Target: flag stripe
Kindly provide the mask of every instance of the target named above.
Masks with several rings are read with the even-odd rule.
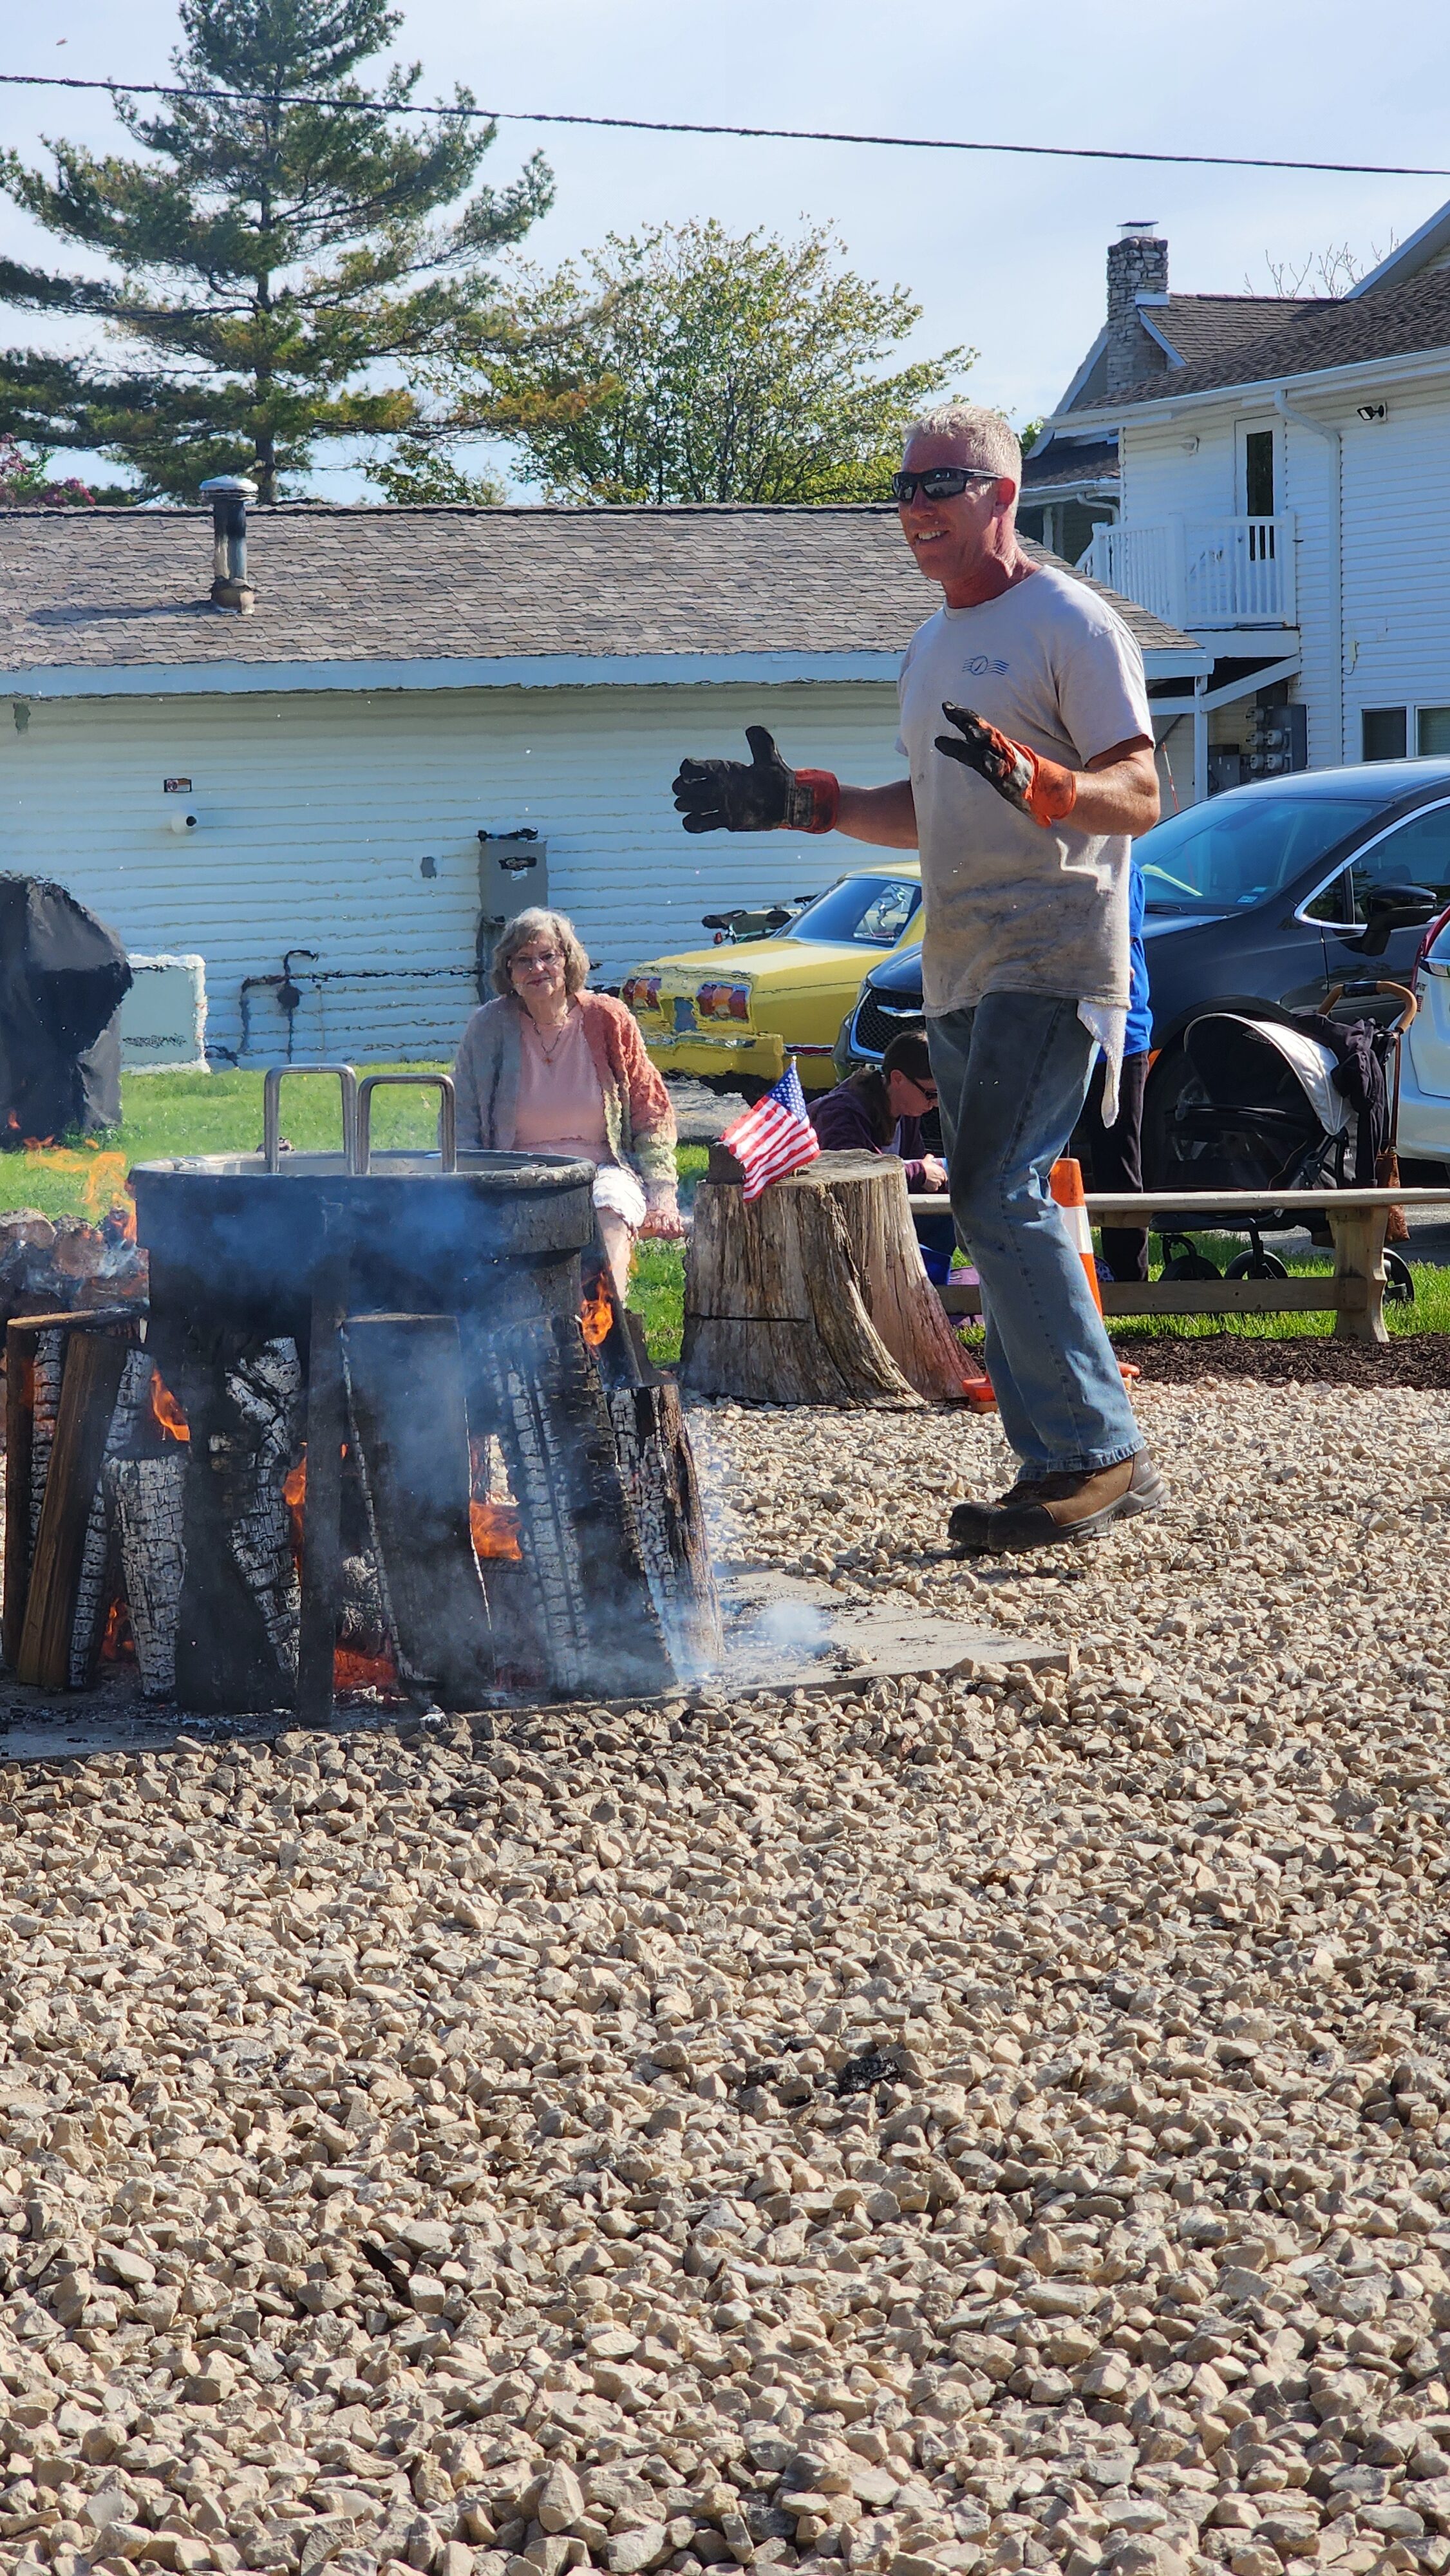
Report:
[[[798,1071],[792,1058],[779,1084],[724,1131],[721,1141],[741,1163],[744,1173],[743,1198],[748,1202],[759,1196],[767,1185],[811,1164],[822,1150],[808,1117]]]

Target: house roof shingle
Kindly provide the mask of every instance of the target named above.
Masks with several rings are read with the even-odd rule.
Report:
[[[1024,496],[1038,495],[1057,486],[1087,481],[1116,482],[1119,470],[1117,441],[1113,439],[1054,440],[1043,452],[1040,458],[1029,457],[1024,461],[1022,489]]]
[[[1361,298],[1324,300],[1290,309],[1282,328],[1258,328],[1192,361],[1185,368],[1135,384],[1117,397],[1114,407],[1261,382],[1272,377],[1293,377],[1316,371],[1450,348],[1450,269],[1424,272],[1401,286],[1387,286]]]
[[[249,566],[258,602],[248,618],[210,604],[211,514],[197,510],[0,510],[0,674],[212,667],[252,666],[507,659],[518,657],[900,652],[933,605],[889,508],[689,507],[634,509],[335,507],[308,504],[249,513]],[[1194,652],[1193,643],[1134,603],[1113,600],[1146,652]]]
[[[1170,293],[1166,306],[1148,307],[1147,317],[1161,332],[1189,368],[1212,363],[1224,352],[1238,350],[1271,330],[1283,328],[1289,321],[1323,309],[1330,299]]]

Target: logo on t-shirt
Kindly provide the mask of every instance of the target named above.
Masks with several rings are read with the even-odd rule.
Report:
[[[1009,669],[1009,664],[1005,659],[989,657],[980,654],[972,657],[966,665],[968,673],[973,676],[981,676],[990,672],[994,675],[1004,675]]]

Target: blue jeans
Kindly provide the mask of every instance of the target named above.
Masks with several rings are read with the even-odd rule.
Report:
[[[947,1152],[952,1216],[982,1281],[987,1363],[1007,1440],[1023,1463],[1044,1473],[1094,1471],[1122,1461],[1145,1446],[1076,1249],[1048,1190],[1050,1167],[1063,1154],[1086,1097],[1095,1044],[1071,1000],[1000,990],[978,1004],[927,1020],[927,1032]]]

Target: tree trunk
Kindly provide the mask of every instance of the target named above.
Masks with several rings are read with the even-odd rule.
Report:
[[[965,1385],[982,1382],[981,1366],[956,1337],[922,1265],[909,1206],[904,1165],[894,1157],[863,1152],[823,1154],[810,1170],[823,1181],[840,1213],[862,1281],[872,1326],[906,1379],[927,1400],[942,1402],[962,1402]]]
[[[684,1341],[679,1382],[694,1392],[762,1403],[910,1409],[923,1402],[872,1324],[862,1272],[831,1184],[836,1165],[865,1193],[900,1179],[886,1157],[824,1154],[808,1170],[769,1185],[755,1201],[745,1202],[733,1156],[712,1147],[709,1176],[697,1192],[686,1270]]]

